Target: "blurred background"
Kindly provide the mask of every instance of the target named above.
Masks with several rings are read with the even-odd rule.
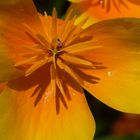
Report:
[[[96,134],[94,140],[140,140],[140,115],[138,115],[122,113],[110,108],[93,97],[86,91],[85,90],[87,100],[92,113],[95,119],[97,128],[96,130]],[[34,2],[39,12],[43,14],[45,10],[50,16],[53,8],[54,6],[57,10],[58,16],[59,18],[63,18],[70,4],[68,1],[64,0],[34,0]]]

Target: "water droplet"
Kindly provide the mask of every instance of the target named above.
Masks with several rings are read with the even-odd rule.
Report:
[[[113,73],[109,71],[108,74],[109,78],[110,77],[114,74]]]
[[[102,5],[103,4],[103,0],[100,0],[100,4]]]
[[[49,92],[45,92],[44,103],[44,104],[48,102],[48,98],[50,93]]]

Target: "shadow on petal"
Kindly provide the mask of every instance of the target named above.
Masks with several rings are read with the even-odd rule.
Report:
[[[49,69],[49,65],[44,65],[44,66],[34,72],[30,75],[26,77],[23,76],[14,80],[9,81],[7,85],[12,89],[16,91],[19,91],[19,93],[25,93],[23,92],[36,86],[38,86],[34,89],[33,93],[29,93],[31,94],[30,97],[32,97],[36,96],[36,98],[34,102],[34,106],[36,106],[38,104],[42,97],[45,92],[45,91],[49,84],[50,80]],[[47,75],[46,76],[46,77],[43,76]]]
[[[67,103],[64,97],[64,95],[61,95],[63,94],[59,91],[57,92],[56,93],[56,99],[55,97],[56,101],[56,113],[59,114],[60,112],[60,107],[61,109],[60,105],[60,102],[62,102],[62,103],[67,110],[68,108]]]

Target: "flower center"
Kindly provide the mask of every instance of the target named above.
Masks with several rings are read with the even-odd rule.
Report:
[[[29,26],[30,25],[24,24],[26,31],[27,36],[34,42],[34,46],[26,46],[24,47],[32,51],[30,52],[32,53],[28,52],[25,58],[24,56],[23,59],[15,64],[16,67],[21,66],[25,69],[25,76],[28,76],[44,65],[48,64],[47,63],[51,64],[50,67],[51,65],[50,72],[51,70],[52,79],[54,79],[54,73],[57,73],[57,68],[63,69],[73,77],[77,80],[78,78],[77,77],[68,65],[68,64],[72,65],[72,64],[77,66],[78,67],[88,68],[95,69],[95,66],[89,61],[75,55],[75,53],[77,53],[91,50],[99,47],[99,46],[95,40],[87,40],[83,42],[78,41],[80,32],[82,35],[83,31],[82,26],[86,23],[87,19],[82,20],[77,26],[74,25],[76,19],[74,16],[72,19],[68,19],[72,16],[70,15],[66,15],[68,16],[63,24],[63,29],[58,32],[59,31],[57,27],[57,14],[55,9],[54,9],[51,20],[52,25],[51,26],[50,31],[46,30],[46,34],[36,32],[36,31]],[[48,19],[47,15],[44,16],[45,20],[50,21],[50,19]],[[80,83],[80,80],[77,81]]]
[[[61,49],[63,46],[62,42],[58,39],[56,39],[52,42],[51,46],[51,50],[50,50],[52,54],[51,56],[56,56],[60,51],[61,53]]]

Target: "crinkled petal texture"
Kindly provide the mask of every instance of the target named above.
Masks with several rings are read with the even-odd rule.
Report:
[[[139,88],[140,82],[140,19],[115,19],[113,20],[103,21],[91,26],[84,31],[81,36],[88,36],[89,32],[94,35],[94,37],[101,45],[101,47],[89,52],[85,52],[82,56],[93,61],[96,65],[96,70],[81,70],[88,74],[86,75],[94,76],[95,83],[93,84],[89,83],[85,81],[85,89],[89,91],[92,95],[96,97],[104,103],[111,107],[116,109],[120,111],[132,113],[140,113],[140,86]]]
[[[137,0],[68,0],[75,3],[72,5],[77,9],[86,12],[91,16],[98,19],[106,19],[122,17],[140,17],[140,11],[139,13],[140,6],[140,2]]]
[[[44,74],[48,73],[47,66],[44,66],[43,68],[28,77],[22,77],[18,79],[10,81],[7,86],[4,90],[0,95],[0,115],[1,113],[0,122],[0,139],[5,140],[65,140],[69,140],[73,139],[78,140],[92,140],[94,133],[95,129],[95,125],[94,120],[88,106],[82,89],[78,86],[76,82],[72,82],[66,75],[64,80],[66,91],[67,89],[66,95],[62,95],[61,93],[57,92],[56,96],[52,94],[51,89],[50,83],[49,82],[50,78],[47,74],[45,79]]]

